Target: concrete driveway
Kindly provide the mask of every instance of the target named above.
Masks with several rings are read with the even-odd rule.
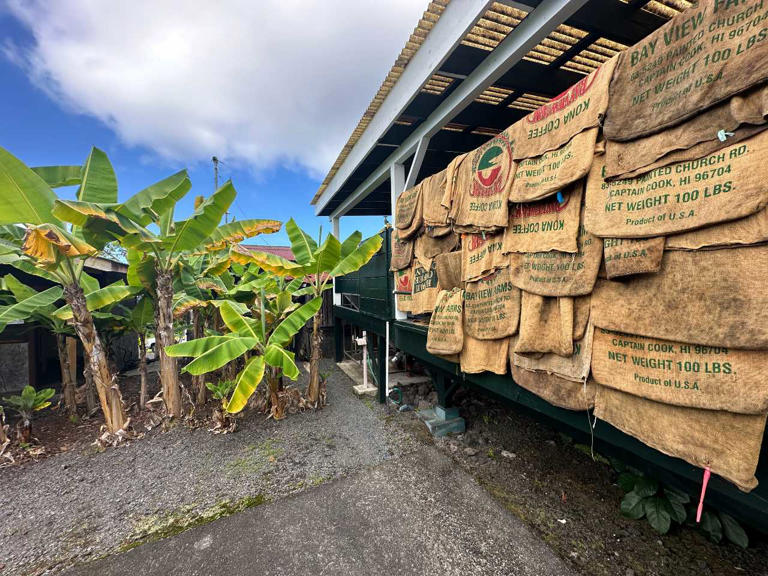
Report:
[[[576,574],[523,523],[503,508],[469,476],[431,446],[355,474],[243,512],[169,538],[71,569],[67,575],[129,576],[294,575],[348,574],[378,576],[429,574],[452,575],[511,575],[552,576]]]

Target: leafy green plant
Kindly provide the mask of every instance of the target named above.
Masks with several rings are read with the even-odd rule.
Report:
[[[55,390],[51,388],[47,388],[37,391],[33,387],[28,385],[22,391],[21,395],[15,395],[3,398],[9,407],[19,413],[21,418],[17,425],[17,434],[20,442],[30,443],[32,430],[32,420],[34,412],[45,409],[51,405],[50,399],[54,396]]]
[[[747,534],[736,520],[728,514],[708,509],[703,512],[700,524],[696,524],[695,519],[697,506],[686,493],[661,484],[655,479],[628,471],[624,471],[619,474],[617,482],[625,493],[620,506],[622,514],[626,517],[638,520],[645,517],[653,528],[660,534],[666,534],[674,524],[686,524],[693,527],[697,527],[714,543],[722,542],[724,534],[727,540],[743,548],[748,546]]]
[[[205,384],[206,388],[211,391],[213,397],[221,402],[222,408],[226,408],[229,396],[234,390],[237,384],[235,380],[222,380],[215,383],[207,382]]]

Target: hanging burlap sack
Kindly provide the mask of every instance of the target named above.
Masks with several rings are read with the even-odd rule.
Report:
[[[540,156],[519,160],[517,166],[513,183],[509,198],[509,202],[529,202],[539,200],[562,190],[588,174],[593,161],[596,137],[599,128],[595,127],[579,133],[561,147],[550,151]]]
[[[396,308],[402,312],[413,312],[413,298],[412,294],[413,288],[413,269],[410,267],[394,272],[394,279],[396,298]]]
[[[654,273],[660,269],[665,243],[665,236],[653,238],[639,239],[606,238],[603,240],[604,246],[604,260],[606,271],[606,275],[608,279],[643,273]]]
[[[573,354],[567,357],[552,353],[538,354],[523,354],[510,349],[510,361],[512,365],[531,371],[537,371],[555,375],[568,381],[583,383],[588,377],[590,370],[590,360],[592,355],[593,337],[594,327],[590,324],[581,340],[573,342]]]
[[[764,81],[768,67],[768,43],[762,41],[764,34],[758,23],[751,32],[746,27],[751,22],[761,22],[768,18],[768,6],[760,2],[724,2],[720,0],[703,0],[696,6],[684,11],[632,47],[621,53],[610,86],[610,98],[603,129],[607,139],[625,141],[656,133],[673,126],[713,105]]]
[[[486,371],[501,375],[506,374],[507,370],[509,343],[509,338],[504,338],[497,340],[478,340],[465,333],[463,348],[460,355],[460,368],[462,372],[470,374],[480,373]]]
[[[428,267],[424,265],[416,259],[412,268],[413,288],[413,306],[411,312],[414,314],[422,314],[432,312],[437,298],[438,290],[438,278],[434,262]]]
[[[744,218],[707,227],[680,234],[668,236],[666,243],[666,250],[686,250],[713,249],[743,245],[750,245],[768,242],[768,207]]]
[[[423,228],[423,207],[422,202],[421,183],[407,190],[406,190],[399,195],[396,201],[396,211],[395,226],[398,230],[398,235],[401,240],[407,240],[415,236]]]
[[[663,403],[712,410],[724,410],[736,413],[762,414],[768,412],[768,351],[743,350],[686,344],[597,329],[594,338],[592,361],[593,377],[599,384]]]
[[[560,252],[541,252],[525,254],[509,254],[509,261],[512,283],[523,290],[544,296],[578,296],[592,293],[603,254],[603,244],[601,240],[589,234],[582,224],[579,229],[578,244],[578,252],[572,254]]]
[[[522,292],[519,334],[514,353],[546,353],[550,352],[565,357],[570,357],[573,353],[573,324],[574,314],[572,298],[548,298],[529,293]]]
[[[464,234],[461,241],[463,258],[462,271],[464,281],[473,281],[485,276],[496,269],[509,266],[509,258],[502,253],[503,240],[503,231],[495,234]]]
[[[512,377],[516,384],[536,395],[553,405],[564,409],[581,411],[590,409],[594,407],[596,387],[590,379],[585,383],[568,380],[547,372],[527,370],[512,364],[511,369]]]
[[[764,184],[767,177],[762,173],[765,164],[762,160],[768,153],[768,132],[764,131],[748,140],[729,146],[709,156],[656,169],[640,177],[628,180],[604,181],[604,157],[596,157],[587,181],[585,226],[594,234],[603,237],[650,237],[686,231],[717,223],[744,217],[756,212],[768,204],[768,188]]]
[[[453,204],[453,200],[457,195],[458,191],[457,187],[459,183],[460,168],[469,155],[468,153],[457,155],[453,158],[446,168],[446,181],[443,196],[441,200],[441,205],[449,211],[449,220]]]
[[[459,287],[450,291],[440,291],[431,316],[428,330],[426,348],[429,353],[442,355],[451,355],[460,353],[463,347],[464,336],[463,331],[463,292]]]
[[[677,125],[662,132],[627,142],[608,141],[606,145],[605,164],[605,178],[610,179],[626,179],[659,167],[686,160],[696,159],[714,152],[752,135],[761,129],[753,125],[765,125],[765,116],[768,112],[768,87],[763,86],[752,89],[742,95],[735,96]],[[721,140],[718,135],[721,131],[735,133]]]
[[[391,249],[390,270],[393,271],[402,270],[410,267],[413,259],[414,251],[414,242],[410,240],[408,241],[401,241],[398,236],[397,230],[393,230],[391,234]]]
[[[768,349],[768,293],[766,289],[764,271],[768,269],[768,245],[705,251],[667,251],[664,255],[659,273],[633,277],[622,282],[599,280],[592,295],[591,315],[596,326],[612,330],[662,339],[718,347],[757,349]]]
[[[425,234],[433,238],[439,238],[449,234],[453,234],[453,228],[450,225],[446,226],[425,226]]]
[[[507,337],[517,332],[520,313],[520,305],[521,297],[520,290],[511,284],[509,276],[509,270],[505,268],[494,272],[475,282],[466,282],[464,296],[464,332],[477,339],[484,340],[492,340]]]
[[[445,227],[448,223],[448,209],[442,205],[442,200],[445,193],[446,183],[446,171],[444,170],[429,177],[423,182],[422,193],[423,218],[425,226],[434,227]]]
[[[456,234],[452,233],[441,237],[435,238],[423,234],[416,239],[414,245],[414,256],[426,267],[431,267],[432,262],[437,255],[448,253],[454,250],[458,244],[459,239]]]
[[[435,262],[436,270],[439,281],[439,285],[442,290],[449,290],[462,287],[463,283],[461,269],[463,256],[461,251],[457,251],[446,254],[442,254],[435,257]]]
[[[574,297],[574,304],[573,341],[576,342],[584,337],[589,322],[591,301],[591,295]]]
[[[758,485],[755,475],[766,422],[766,415],[749,415],[668,405],[602,386],[598,386],[595,401],[595,416],[667,455],[683,459],[693,465],[703,468],[709,466],[712,472],[730,481],[743,491],[750,491]]]
[[[510,206],[509,224],[504,233],[503,253],[521,252],[522,253],[556,251],[573,253],[577,251],[577,239],[581,209],[584,183],[580,181],[566,188],[562,193],[562,201],[556,196],[532,203],[515,203]]]
[[[617,60],[614,56],[599,68],[580,80],[566,91],[551,100],[515,124],[512,128],[516,142],[514,153],[515,160],[535,157],[563,146],[579,133],[599,125],[608,105],[609,85]],[[593,149],[595,145],[594,138],[590,145]]]
[[[503,132],[470,154],[468,158],[459,165],[449,217],[457,231],[464,232],[496,231],[505,228],[508,222],[508,201],[514,175],[514,163],[511,158],[514,145]]]

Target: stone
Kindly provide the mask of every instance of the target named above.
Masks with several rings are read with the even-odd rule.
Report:
[[[478,451],[476,449],[469,447],[468,447],[464,449],[464,452],[466,455],[471,457],[477,455]]]
[[[502,450],[501,452],[501,456],[508,459],[512,459],[516,458],[516,454],[512,452],[510,452],[506,450]]]

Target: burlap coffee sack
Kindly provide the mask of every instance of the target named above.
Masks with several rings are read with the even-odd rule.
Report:
[[[559,148],[571,140],[576,134],[599,125],[608,105],[609,85],[617,60],[615,56],[571,87],[518,122],[512,127],[516,140],[514,155],[515,160],[539,156],[548,151]],[[595,147],[594,139],[590,146]]]
[[[768,351],[759,351],[695,345],[650,338],[609,331],[599,328],[595,331],[592,360],[593,377],[599,384],[663,403],[712,410],[724,410],[736,413],[762,414],[768,412]]]
[[[447,254],[442,254],[435,257],[435,261],[436,271],[438,276],[440,288],[444,290],[450,290],[454,288],[463,286],[462,271],[461,269],[463,256],[461,250]]]
[[[515,353],[552,353],[565,357],[570,357],[573,353],[573,324],[574,314],[572,298],[551,298],[523,292],[522,297],[518,340],[514,350]]]
[[[414,229],[418,229],[422,226],[423,222],[422,189],[421,183],[402,192],[396,199],[395,216],[395,227],[403,231],[409,231]],[[410,236],[401,233],[400,238],[404,239]]]
[[[463,258],[462,267],[463,281],[469,281],[476,280],[497,269],[509,266],[509,258],[502,252],[503,240],[503,231],[495,234],[463,234],[461,241]]]
[[[574,304],[573,338],[574,342],[580,340],[584,337],[590,317],[591,295],[574,297]]]
[[[705,157],[656,169],[637,178],[604,182],[604,158],[596,157],[587,181],[585,226],[594,234],[603,237],[650,237],[682,232],[721,222],[741,218],[757,212],[768,204],[768,194],[763,167],[767,166],[763,159],[768,153],[768,132],[764,131],[750,139],[737,143]]]
[[[764,208],[756,213],[741,219],[723,223],[680,234],[668,236],[666,243],[666,250],[685,250],[714,249],[732,246],[758,244],[768,242],[768,208]]]
[[[414,306],[412,293],[413,289],[413,273],[412,266],[401,270],[395,271],[394,275],[394,279],[396,298],[396,308],[402,312],[412,312]]]
[[[437,298],[438,290],[438,278],[434,261],[428,266],[421,263],[416,258],[412,267],[413,289],[412,293],[413,297],[413,307],[411,311],[414,314],[420,314],[432,312]]]
[[[741,490],[746,492],[756,488],[757,481],[754,475],[758,462],[766,421],[766,415],[749,415],[720,411],[698,409],[664,404],[598,385],[595,401],[595,415],[622,431],[669,456],[680,458],[693,465],[703,468],[709,466],[712,472],[719,475],[733,483]]]
[[[656,272],[660,269],[665,243],[665,237],[638,239],[604,238],[604,260],[607,278],[611,279],[635,274]]]
[[[556,196],[530,203],[515,203],[510,206],[509,224],[504,233],[503,253],[520,252],[520,253],[556,251],[573,253],[577,251],[577,239],[581,209],[584,183],[580,181],[567,187],[561,194],[562,201]]]
[[[506,227],[508,222],[508,199],[514,176],[515,166],[511,156],[515,141],[510,142],[506,133],[502,133],[471,153],[459,166],[449,217],[456,231],[463,232],[496,231]]]
[[[457,195],[457,188],[460,169],[465,160],[468,158],[469,154],[465,153],[454,157],[448,165],[445,171],[446,173],[446,181],[443,196],[441,200],[441,205],[449,211],[449,220],[454,197]]]
[[[556,375],[560,378],[575,382],[583,383],[588,377],[590,370],[590,361],[592,353],[594,327],[590,323],[582,340],[573,342],[573,354],[567,357],[552,353],[538,354],[528,354],[520,353],[510,350],[510,361],[512,365],[528,370],[533,370]]]
[[[511,373],[515,383],[553,405],[568,410],[590,410],[594,405],[596,386],[590,379],[586,383],[563,379],[556,375],[545,372],[524,369],[513,364],[511,368]]]
[[[446,171],[444,170],[429,177],[422,182],[422,206],[423,218],[425,226],[440,227],[445,227],[448,223],[448,209],[442,205],[442,200],[445,193],[446,183]]]
[[[424,233],[429,236],[433,238],[439,238],[449,234],[453,233],[453,228],[449,225],[447,226],[425,226]]]
[[[402,270],[411,266],[414,253],[414,243],[412,240],[406,241],[401,241],[398,236],[397,231],[393,230],[391,233],[391,247],[390,270],[393,271]]]
[[[450,291],[443,290],[439,292],[429,324],[426,347],[427,351],[433,354],[450,355],[460,353],[463,346],[463,292],[459,287]]]
[[[595,284],[603,253],[603,244],[601,240],[588,233],[582,224],[579,229],[577,252],[572,254],[560,252],[543,252],[524,254],[513,253],[508,256],[512,281],[514,285],[526,291],[544,296],[579,296],[591,293]]]
[[[507,370],[509,343],[509,338],[504,338],[497,340],[478,340],[464,333],[464,345],[460,355],[460,368],[462,372],[472,374],[487,371],[502,375],[506,374]]]
[[[512,188],[509,197],[509,202],[530,202],[542,199],[562,190],[588,174],[593,161],[596,137],[599,128],[595,127],[579,133],[562,146],[536,157],[518,160]]]
[[[754,134],[754,125],[761,125],[765,123],[765,116],[768,112],[768,88],[763,85],[731,98],[663,132],[625,142],[611,140],[606,143],[605,164],[605,176],[609,179],[625,179],[661,166],[710,154],[734,143],[733,135],[721,140],[718,134],[722,132],[739,132],[742,126],[753,129],[747,132],[747,136]],[[685,157],[677,152],[690,151]],[[740,133],[739,141],[744,139]],[[705,142],[706,146],[698,146]]]
[[[702,0],[698,5],[681,13],[634,46],[621,53],[610,86],[610,98],[603,129],[608,140],[628,141],[669,128],[732,96],[763,82],[768,68],[768,43],[762,40],[765,33],[761,24],[751,25],[768,19],[768,6],[760,2],[724,2],[720,0]]]
[[[475,338],[483,340],[492,340],[507,337],[517,332],[519,322],[521,295],[520,290],[511,284],[509,276],[509,269],[505,268],[491,273],[480,280],[466,283],[464,295],[464,332]]]
[[[448,253],[454,250],[458,244],[459,239],[456,234],[452,233],[441,237],[434,238],[424,234],[420,235],[415,241],[414,246],[414,256],[426,267],[430,267],[435,257],[440,254]]]
[[[596,326],[612,330],[667,340],[712,346],[722,346],[730,348],[768,349],[768,292],[766,288],[764,271],[768,269],[768,246],[757,246],[705,251],[666,251],[663,258],[661,270],[655,274],[635,276],[622,282],[600,280],[596,285],[592,297],[591,315]]]

